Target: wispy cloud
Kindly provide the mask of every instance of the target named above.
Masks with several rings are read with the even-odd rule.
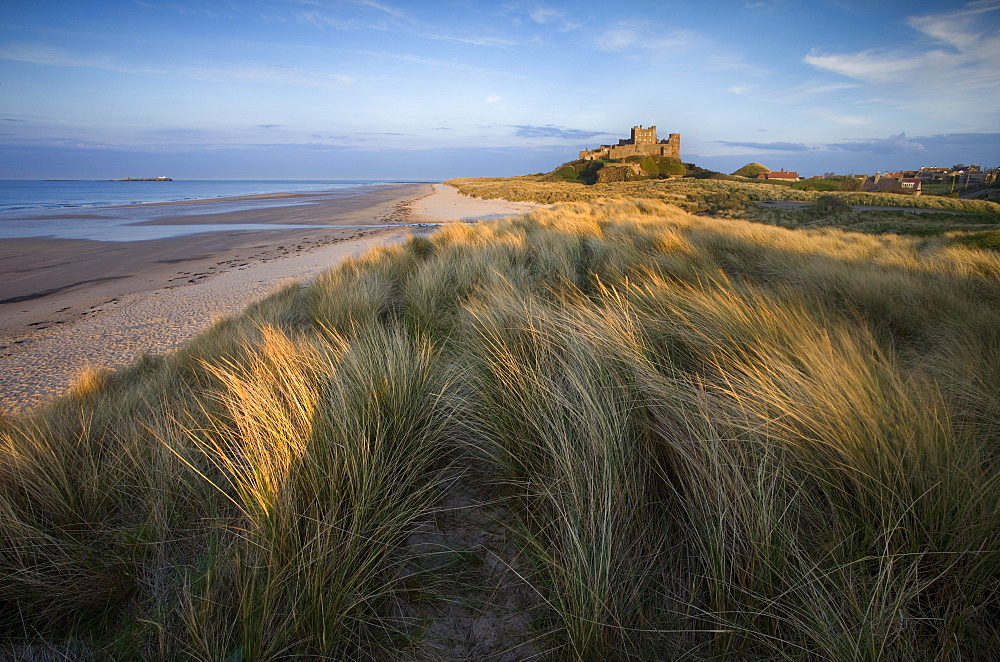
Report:
[[[356,81],[353,77],[338,73],[313,71],[278,65],[245,65],[247,66],[208,68],[186,68],[179,71],[180,75],[197,80],[213,82],[238,82],[316,87],[332,89],[342,89]]]
[[[372,0],[349,0],[354,4],[374,9],[380,12],[382,12],[395,19],[410,21],[409,17],[401,10],[392,6]]]
[[[910,26],[930,37],[964,52],[976,50],[985,44],[992,47],[992,52],[984,54],[988,57],[997,55],[997,17],[988,14],[1000,10],[1000,3],[996,0],[980,0],[965,5],[962,9],[943,14],[934,14],[910,17],[907,22]]]
[[[354,18],[343,18],[338,16],[334,16],[322,11],[316,10],[302,12],[298,15],[300,19],[316,27],[323,28],[333,28],[339,30],[359,30],[374,27]]]
[[[94,67],[98,68],[120,70],[112,58],[101,55],[80,55],[58,48],[34,44],[15,44],[0,46],[0,59],[4,59],[36,64],[73,67]]]
[[[857,116],[844,114],[838,110],[822,109],[814,109],[809,112],[813,115],[829,122],[859,126],[869,124],[869,120]]]
[[[435,32],[424,32],[419,35],[429,39],[444,41],[450,41],[480,46],[504,48],[515,46],[524,43],[518,40],[504,37],[500,37],[461,35],[457,35]]]
[[[258,128],[267,129],[272,129],[284,127],[286,125],[280,124],[258,124],[257,126]]]
[[[507,48],[522,43],[520,40],[506,36],[484,34],[482,30],[460,33],[454,31],[445,26],[434,25],[418,20],[401,10],[383,3],[365,0],[348,0],[351,4],[364,9],[375,10],[357,15],[332,14],[326,9],[313,9],[298,13],[299,19],[320,28],[333,28],[339,30],[360,30],[371,29],[385,31],[397,31],[419,38],[440,41],[447,41],[487,47]]]
[[[996,65],[1000,57],[1000,0],[980,0],[949,11],[909,17],[905,22],[920,35],[911,46],[891,50],[874,48],[852,53],[822,53],[815,49],[803,57],[803,63],[859,81],[876,88],[885,103],[915,105],[940,115],[954,114],[957,108],[976,106],[993,109],[992,118],[997,119],[996,109],[1000,106],[1000,68]]]
[[[457,70],[493,79],[499,78],[536,81],[541,80],[522,73],[515,73],[499,69],[489,69],[472,65],[465,61],[437,59],[410,53],[399,53],[388,51],[357,51],[356,54],[376,58],[383,58],[401,61],[428,67]]]
[[[545,24],[553,22],[563,18],[563,13],[550,7],[540,6],[529,12],[530,18],[537,23],[541,24]]]
[[[491,103],[496,103],[502,100],[502,97],[501,97],[497,95],[490,95],[485,98],[485,102],[488,103],[493,104]]]
[[[533,22],[540,25],[552,25],[562,32],[566,32],[580,28],[582,24],[567,16],[567,14],[559,10],[546,6],[538,6],[528,12],[528,15]]]
[[[827,145],[828,148],[856,152],[867,152],[884,155],[893,154],[927,152],[927,147],[920,140],[906,137],[905,131],[884,139],[871,139],[851,141]]]
[[[554,138],[574,140],[584,140],[592,138],[596,136],[607,135],[605,132],[595,131],[590,131],[560,127],[553,125],[538,126],[530,125],[510,125],[515,131],[515,135],[519,137],[532,138]]]
[[[893,54],[877,49],[872,49],[853,54],[822,55],[812,52],[802,60],[807,64],[852,78],[869,82],[890,82],[899,81],[900,77],[920,70],[923,65],[923,60],[929,57],[938,57],[941,53],[929,53],[917,58],[901,54]]]
[[[355,77],[335,72],[312,71],[281,65],[248,65],[228,67],[179,67],[175,69],[122,65],[112,58],[98,54],[80,55],[59,48],[29,44],[9,44],[0,48],[0,59],[63,67],[88,67],[120,72],[154,75],[179,76],[201,81],[222,82],[241,82],[291,85],[340,89],[355,82]]]
[[[912,137],[903,132],[882,138],[866,138],[811,145],[787,142],[752,142],[716,141],[716,143],[733,148],[739,148],[764,152],[781,152],[834,158],[833,153],[839,152],[885,156],[892,155],[901,157],[901,163],[909,163],[917,157],[924,159],[929,155],[945,153],[952,154],[955,159],[975,160],[975,155],[1000,154],[1000,133],[954,133]]]
[[[595,45],[600,50],[610,52],[620,52],[630,50],[644,51],[669,49],[673,51],[689,49],[699,41],[699,36],[695,32],[687,30],[661,30],[649,24],[636,21],[622,21],[613,25],[603,32],[598,38]]]
[[[770,74],[771,70],[763,66],[758,62],[751,62],[746,60],[742,57],[734,54],[713,53],[704,58],[704,62],[707,67],[713,71],[730,72],[735,72],[742,75],[749,75],[757,77]],[[695,39],[699,38],[693,33],[691,33],[691,38]]]
[[[804,152],[813,150],[815,147],[810,147],[802,143],[778,142],[763,143],[757,142],[743,142],[715,141],[718,143],[730,147],[740,147],[759,150],[777,151],[784,152]]]
[[[345,12],[332,13],[329,9],[312,9],[298,13],[300,19],[322,28],[329,27],[342,30],[371,29],[377,29],[384,30],[393,25],[404,25],[416,23],[411,17],[401,10],[386,4],[369,0],[345,0],[347,4],[353,5],[361,10],[347,17]]]

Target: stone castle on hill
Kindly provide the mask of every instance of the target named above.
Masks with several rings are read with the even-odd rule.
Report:
[[[584,150],[580,152],[580,159],[587,160],[621,159],[631,156],[644,156],[669,157],[680,161],[680,134],[676,133],[669,134],[667,140],[658,140],[655,126],[644,128],[640,125],[631,128],[631,139],[620,139],[617,145],[603,145],[596,149],[590,150]]]

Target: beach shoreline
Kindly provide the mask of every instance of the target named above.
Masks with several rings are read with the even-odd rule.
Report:
[[[331,196],[324,201],[322,194],[307,193],[308,204],[225,211],[223,204],[234,199],[209,199],[200,203],[219,202],[220,213],[170,217],[152,221],[157,224],[268,225],[274,229],[198,233],[174,238],[127,242],[42,238],[0,240],[0,350],[0,411],[20,412],[66,390],[87,368],[115,368],[127,365],[144,353],[162,353],[181,346],[221,317],[237,313],[256,300],[291,280],[307,280],[349,257],[384,243],[403,240],[414,232],[430,231],[416,225],[475,220],[526,213],[538,205],[469,198],[442,184],[391,185],[363,196]]]

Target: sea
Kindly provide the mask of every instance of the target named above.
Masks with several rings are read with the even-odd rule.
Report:
[[[109,241],[136,241],[180,236],[203,232],[255,229],[274,229],[273,225],[246,224],[134,225],[162,218],[226,212],[303,204],[309,204],[314,198],[239,199],[222,201],[216,199],[277,193],[322,194],[325,198],[364,195],[375,187],[424,182],[395,180],[205,180],[142,181],[70,180],[0,180],[0,239],[39,237]],[[154,203],[201,200],[207,203],[159,206]],[[283,224],[283,228],[300,227]]]

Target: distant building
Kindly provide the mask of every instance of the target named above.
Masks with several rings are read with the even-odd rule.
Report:
[[[770,179],[792,181],[799,181],[799,177],[797,172],[794,172],[781,170],[781,171],[766,172],[758,174],[757,178],[761,179],[770,180]]]
[[[631,156],[647,156],[667,157],[680,160],[680,134],[675,133],[669,134],[667,140],[658,140],[655,126],[644,128],[640,125],[632,127],[630,139],[620,139],[617,145],[604,145],[592,150],[584,150],[579,153],[579,158],[583,160],[596,160],[619,159]]]
[[[938,181],[943,180],[946,175],[951,171],[947,168],[939,167],[921,167],[919,171],[917,171],[916,177],[924,181]]]
[[[862,186],[862,192],[900,192],[918,195],[922,194],[922,186],[923,180],[919,178],[909,178],[899,176],[902,173],[888,173],[896,176],[883,176],[877,172],[875,176],[867,177]]]
[[[957,178],[958,184],[967,187],[970,185],[975,185],[980,186],[989,184],[993,182],[996,177],[990,177],[991,173],[982,171],[981,166],[973,165],[955,164],[948,176]]]

